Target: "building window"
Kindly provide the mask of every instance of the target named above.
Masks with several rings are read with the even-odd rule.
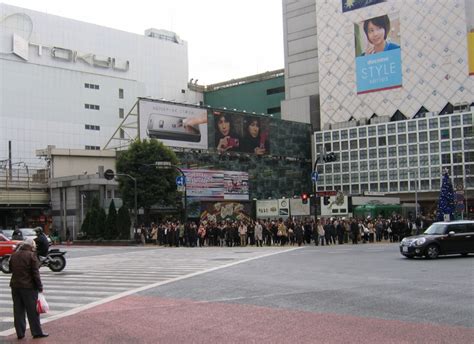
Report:
[[[409,154],[410,156],[417,155],[418,153],[418,145],[410,145],[409,148]]]
[[[379,172],[380,180],[383,181],[387,181],[387,171],[381,171]]]
[[[355,194],[359,194],[359,185],[352,185],[352,193]]]
[[[277,87],[269,89],[266,90],[266,94],[269,95],[281,93],[284,93],[285,91],[285,87],[283,86],[279,86],[281,87]]]
[[[430,155],[430,161],[431,165],[438,165],[440,163],[440,159],[438,154],[432,154],[434,155]]]
[[[375,148],[373,148],[369,150],[369,158],[372,159],[377,159],[377,149]]]
[[[441,132],[441,138],[442,140],[447,139],[449,139],[450,138],[450,134],[449,129],[442,129]]]
[[[407,143],[406,134],[402,134],[398,135],[398,144],[405,144]],[[388,142],[390,143],[388,144],[394,144],[392,143]]]
[[[350,154],[350,160],[353,161],[357,161],[358,159],[358,152],[356,151],[351,151]]]
[[[398,146],[398,155],[401,156],[406,156],[407,152],[407,150],[406,145],[401,145],[403,146]]]
[[[124,90],[120,88],[119,89],[119,99],[123,99],[124,97]]]
[[[427,154],[428,152],[428,144],[426,143],[424,143],[419,145],[419,154]]]
[[[100,106],[99,105],[89,104],[85,104],[85,109],[96,110],[100,110]]]
[[[316,136],[316,141],[317,143],[322,142],[322,133],[317,133]]]
[[[459,126],[461,123],[461,117],[458,115],[456,115],[451,117],[451,125],[454,126]]]
[[[426,131],[422,131],[424,132],[419,132],[419,142],[426,142],[428,139],[428,135]]]
[[[387,167],[387,160],[385,159],[381,160],[379,160],[379,168],[382,169],[386,169]]]
[[[365,150],[360,150],[359,152],[359,156],[360,160],[364,160],[367,159],[367,150],[363,149]]]
[[[366,172],[362,173],[360,175],[360,182],[364,183],[368,182],[368,173]]]
[[[335,140],[339,140],[339,131],[334,131],[332,134],[332,138],[335,142]]]
[[[85,148],[87,150],[100,150],[100,146],[98,146],[86,145]]]
[[[439,134],[438,130],[431,130],[429,136],[430,136],[430,140],[433,141],[437,141],[439,138]]]
[[[449,123],[450,119],[449,117],[441,117],[440,122],[440,126],[441,128],[445,128],[449,127]]]
[[[336,163],[335,163],[333,167],[334,173],[339,173],[341,172],[341,168],[340,164]]]
[[[352,172],[356,172],[359,171],[359,167],[358,162],[351,162],[350,167],[351,165],[351,170]]]
[[[361,161],[360,164],[360,171],[367,171],[368,169],[368,165],[367,161]]]
[[[358,144],[357,140],[351,140],[350,143],[350,149],[353,150],[358,148]]]
[[[379,137],[381,135],[385,135],[386,131],[386,126],[384,125],[379,125],[377,128],[378,133]]]
[[[443,141],[445,142],[441,142],[441,152],[450,152],[451,150],[451,145],[449,141]]]
[[[441,161],[443,165],[448,164],[452,163],[451,162],[451,154],[447,153],[449,154],[442,154],[442,156]]]
[[[373,127],[369,127],[368,130],[368,135],[371,136],[375,136],[376,134],[376,128],[374,125]]]
[[[125,133],[123,129],[121,128],[120,127],[119,136],[121,139],[124,139],[125,135]]]
[[[279,105],[278,107],[268,108],[267,109],[267,114],[272,114],[279,113],[281,112],[281,108]]]
[[[99,85],[96,84],[86,83],[84,85],[85,88],[99,90]]]
[[[399,161],[399,165],[400,169],[402,167],[407,167],[407,158],[400,158]]]
[[[426,120],[420,120],[418,123],[418,130],[426,130],[427,128],[427,124]]]
[[[334,142],[333,145],[333,151],[336,152],[340,151],[340,146],[339,142]]]
[[[387,130],[389,134],[392,134],[396,132],[396,128],[395,124],[390,124],[387,126]]]
[[[385,146],[386,144],[386,137],[382,136],[383,137],[379,137],[378,140],[378,145],[381,146]]]
[[[365,137],[367,136],[367,132],[366,128],[359,128],[359,137]]]
[[[473,123],[473,114],[471,113],[467,114],[464,114],[463,117],[463,124],[466,125],[472,125]]]
[[[460,152],[456,153],[453,153],[453,163],[462,163],[463,161],[462,162],[463,154]]]
[[[341,133],[341,139],[347,139],[348,137],[348,131],[346,130],[342,130]]]
[[[420,166],[428,166],[429,162],[428,156],[420,156]]]
[[[349,133],[349,137],[352,139],[357,138],[357,129],[350,129]]]
[[[417,134],[415,133],[411,133],[408,135],[408,139],[409,143],[417,143]]]
[[[365,139],[360,139],[359,142],[359,147],[362,148],[367,148],[367,140]]]
[[[388,187],[387,183],[380,183],[380,192],[386,192],[388,191]]]
[[[124,109],[123,108],[119,108],[119,118],[123,119],[124,117]]]
[[[341,144],[341,150],[348,150],[348,141],[342,141]]]
[[[392,192],[396,191],[394,192],[398,191],[398,183],[396,182],[390,182],[390,191]]]
[[[437,118],[433,118],[429,120],[429,128],[432,129],[437,129],[438,127],[438,120]]]
[[[93,130],[100,131],[100,126],[95,125],[85,124],[85,129],[88,130]]]
[[[409,122],[408,125],[408,131],[411,132],[416,131],[417,129],[416,121],[411,121],[413,122]]]
[[[398,122],[397,129],[400,134],[401,133],[406,131],[406,123],[404,122],[400,122],[399,124]]]
[[[341,161],[348,161],[349,159],[349,153],[346,151],[345,151],[341,153]]]
[[[439,151],[439,143],[437,142],[434,142],[430,143],[430,152],[433,153],[438,153]]]

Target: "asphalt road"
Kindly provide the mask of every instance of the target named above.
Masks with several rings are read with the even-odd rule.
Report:
[[[157,249],[161,255],[178,257],[183,254],[191,261],[208,261],[208,269],[139,290],[104,304],[46,323],[43,327],[52,334],[46,341],[50,343],[131,343],[239,343],[243,342],[274,343],[353,343],[357,342],[398,343],[474,343],[474,256],[463,257],[455,256],[429,260],[420,259],[410,260],[400,256],[397,244],[361,244],[319,247],[309,246],[295,249],[241,248],[177,248]],[[120,254],[132,258],[137,254],[156,254],[156,250],[148,248],[122,248]],[[94,248],[81,251],[89,259],[94,256]],[[117,248],[105,248],[100,254],[111,251],[117,252]]]

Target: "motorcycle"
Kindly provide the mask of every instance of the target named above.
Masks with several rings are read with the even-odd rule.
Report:
[[[46,257],[40,257],[40,268],[44,266],[48,267],[48,268],[54,272],[59,272],[63,270],[66,265],[66,261],[65,256],[66,252],[58,249],[50,249]],[[9,262],[11,255],[6,255],[1,257],[0,264],[0,270],[4,273],[10,273]]]

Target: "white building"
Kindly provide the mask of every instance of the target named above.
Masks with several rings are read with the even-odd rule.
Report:
[[[60,148],[97,150],[107,142],[138,97],[162,98],[179,102],[195,103],[201,100],[200,96],[187,88],[188,74],[188,62],[187,43],[172,32],[153,29],[146,30],[144,36],[16,7],[0,3],[0,160],[8,160],[10,140],[12,161],[21,161],[31,166],[40,162],[35,155],[35,150],[46,148],[49,144]]]

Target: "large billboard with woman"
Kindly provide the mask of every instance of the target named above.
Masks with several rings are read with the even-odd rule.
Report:
[[[401,55],[399,31],[399,20],[397,14],[384,15],[370,18],[354,24],[355,42],[356,83],[357,87],[357,93],[359,94],[397,88],[402,86]]]
[[[245,115],[219,111],[214,111],[215,129],[215,147],[218,152],[223,153],[229,151],[249,153],[259,155],[269,154],[269,130],[270,118],[263,118],[259,116]]]

